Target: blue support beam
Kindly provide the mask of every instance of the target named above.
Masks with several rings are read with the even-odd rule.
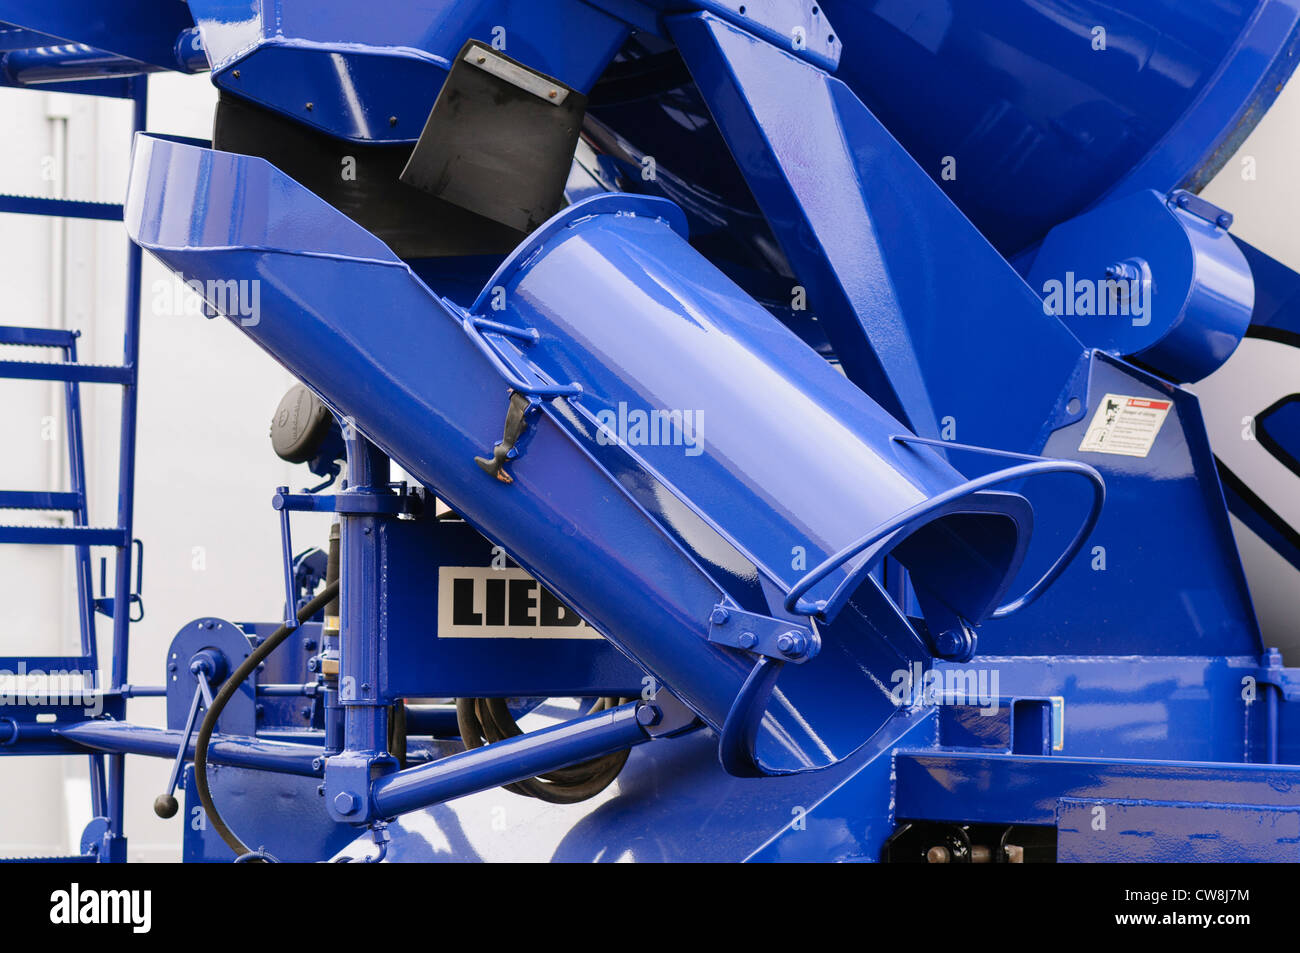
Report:
[[[981,823],[1055,825],[1058,801],[1063,798],[1253,805],[1272,808],[1299,807],[1300,766],[1159,761],[996,754],[956,751],[900,751],[895,754],[896,816],[903,819]]]

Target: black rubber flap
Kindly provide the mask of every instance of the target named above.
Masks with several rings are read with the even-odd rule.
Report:
[[[488,44],[472,40],[459,53],[400,180],[472,212],[521,231],[531,231],[560,210],[564,201],[563,193],[586,108],[585,95],[492,49]]]
[[[277,113],[222,92],[216,113],[213,140],[216,149],[264,158],[383,240],[400,258],[411,259],[508,253],[524,238],[523,233],[403,184],[399,178],[413,150],[411,145],[367,144],[339,140]]]

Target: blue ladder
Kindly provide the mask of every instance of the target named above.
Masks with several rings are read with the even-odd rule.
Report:
[[[63,382],[65,398],[65,424],[69,463],[69,491],[0,490],[0,508],[71,513],[71,526],[0,525],[0,544],[74,546],[80,641],[80,655],[45,657],[0,657],[0,667],[7,671],[94,672],[91,691],[103,691],[106,711],[121,711],[130,689],[126,679],[132,608],[139,605],[141,546],[133,538],[133,522],[142,253],[139,247],[128,241],[127,283],[123,359],[120,365],[84,364],[77,360],[78,331],[0,326],[0,344],[59,351],[61,361],[0,360],[0,379]],[[108,384],[122,387],[117,516],[114,526],[92,526],[89,519],[80,388],[82,384]],[[124,755],[93,754],[89,756],[93,823],[99,833],[76,858],[91,861],[125,861],[124,812]],[[0,212],[99,220],[122,220],[123,208],[118,204],[0,194]],[[148,78],[139,76],[109,84],[90,83],[78,91],[133,100],[132,133],[145,129]],[[92,587],[91,546],[113,547],[116,551],[113,595],[96,599]],[[95,612],[112,618],[113,642],[107,689],[100,685]],[[48,746],[37,746],[32,753],[67,754],[69,748],[52,735]],[[0,746],[18,739],[19,725],[10,719],[13,738],[5,738],[7,726],[0,722]],[[132,555],[136,555],[136,592],[131,588]]]

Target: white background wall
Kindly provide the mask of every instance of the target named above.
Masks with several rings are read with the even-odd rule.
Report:
[[[281,611],[279,538],[269,496],[278,484],[303,485],[311,475],[274,457],[266,434],[273,408],[293,379],[226,322],[176,312],[163,268],[145,257],[135,534],[145,541],[145,620],[132,628],[129,678],[136,684],[162,684],[164,649],[181,626],[199,615],[271,620]],[[59,222],[39,217],[0,215],[0,324],[80,328],[82,359],[110,363],[120,361],[126,237],[119,223]],[[0,192],[121,201],[128,169],[129,104],[86,97],[0,89]],[[1300,147],[1300,83],[1293,83],[1204,195],[1236,214],[1234,231],[1294,269],[1300,269],[1300,232],[1293,227],[1300,196],[1293,158]],[[75,851],[80,831],[90,816],[83,759],[0,759],[0,856]],[[77,636],[69,552],[61,548],[0,546],[0,655],[75,653]],[[60,429],[48,437],[49,418],[62,419],[59,389],[53,384],[0,381],[0,487],[17,489],[66,488]],[[160,760],[133,758],[128,760],[127,825],[132,859],[178,860],[181,817],[161,821],[152,814],[152,800],[163,788],[170,765]],[[111,525],[115,515],[119,395],[114,387],[87,386],[83,388],[93,523]],[[216,95],[206,76],[163,74],[150,79],[149,129],[207,139]],[[1290,626],[1288,570],[1245,530],[1237,527],[1262,614],[1275,630]],[[295,546],[323,545],[327,519],[295,516]],[[162,725],[162,700],[132,701],[131,720]],[[0,513],[2,522],[40,522],[39,513]],[[1242,177],[1242,157],[1254,156],[1255,178]],[[109,626],[100,622],[101,647],[110,645]],[[1211,439],[1237,439],[1236,430]]]
[[[227,322],[189,314],[167,271],[145,255],[135,535],[145,541],[144,621],[132,627],[129,678],[135,684],[162,684],[164,651],[177,630],[196,616],[273,620],[283,611],[279,532],[270,498],[276,485],[303,486],[313,476],[274,457],[267,434],[272,412],[293,379]],[[59,222],[36,216],[0,215],[0,324],[80,328],[82,361],[121,363],[126,238],[120,223]],[[0,89],[0,191],[121,202],[128,172],[130,105],[121,101]],[[84,759],[0,759],[0,856],[74,852],[90,811]],[[70,551],[60,547],[0,546],[0,655],[77,653]],[[0,487],[10,489],[66,488],[60,385],[0,380]],[[116,512],[119,390],[107,385],[84,385],[83,392],[92,524],[113,525]],[[152,801],[166,783],[169,764],[157,759],[130,758],[126,791],[127,829],[132,859],[179,860],[181,816],[164,822],[153,815]],[[216,94],[207,77],[160,74],[150,79],[149,130],[209,138]],[[327,517],[294,516],[295,548],[326,544]],[[163,700],[132,700],[128,712],[133,721],[163,724]],[[41,523],[38,512],[0,512],[0,522]],[[112,643],[107,619],[98,625],[102,657]],[[54,353],[23,350],[17,359],[54,359]],[[65,127],[68,147],[65,175],[58,148]],[[42,439],[51,415],[58,421],[53,440]]]

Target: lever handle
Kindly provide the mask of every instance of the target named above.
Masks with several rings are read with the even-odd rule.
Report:
[[[175,816],[178,810],[178,803],[174,795],[184,763],[199,711],[213,704],[209,678],[217,670],[214,662],[205,650],[192,660],[190,669],[197,683],[184,728],[179,749],[173,764],[166,793],[158,795],[154,803],[155,814],[164,820]]]

